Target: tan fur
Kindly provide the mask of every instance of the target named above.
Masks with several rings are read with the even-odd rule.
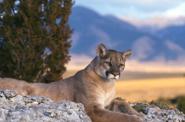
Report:
[[[113,70],[117,71],[116,68],[116,64],[121,63],[125,63],[126,58],[125,53],[121,53],[116,51],[108,50],[104,47],[99,47],[105,45],[99,45],[98,50],[98,56],[84,69],[78,72],[73,76],[66,79],[47,84],[39,83],[29,84],[23,81],[17,81],[12,79],[6,78],[0,78],[0,88],[4,88],[12,89],[16,90],[19,94],[28,95],[36,95],[45,96],[50,98],[56,101],[64,100],[68,100],[76,102],[83,103],[88,114],[94,122],[141,122],[140,118],[135,115],[131,115],[123,113],[116,111],[111,111],[105,108],[110,105],[115,97],[115,79],[108,79],[110,75],[106,72],[106,73],[101,71],[111,71],[114,74]],[[109,66],[104,62],[108,60],[112,60],[113,65]],[[121,59],[120,56],[124,56]]]

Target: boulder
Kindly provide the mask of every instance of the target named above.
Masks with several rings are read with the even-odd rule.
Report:
[[[9,90],[0,90],[0,122],[91,122],[90,118],[87,115],[82,104],[69,101],[62,101],[57,103],[48,98],[37,96],[24,96],[18,95],[15,91]],[[133,107],[143,115],[144,121],[145,122],[185,122],[185,114],[176,109],[164,108],[162,109],[156,105],[154,105],[143,103],[132,103],[131,106]]]
[[[185,113],[184,115],[182,111],[181,113],[178,109],[174,108],[163,108],[163,109],[156,105],[144,103],[134,103],[136,104],[131,104],[131,106],[135,108],[137,111],[142,113],[144,118],[144,122],[185,122]]]
[[[54,102],[50,99],[43,97],[29,96],[25,96],[17,95],[15,91],[7,90],[0,90],[0,122],[91,122],[90,118],[87,115],[82,104],[68,101],[64,101],[57,103]]]

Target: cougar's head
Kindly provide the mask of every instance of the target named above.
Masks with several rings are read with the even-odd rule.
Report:
[[[121,52],[109,49],[107,49],[105,45],[101,44],[97,46],[97,59],[95,67],[95,71],[99,76],[108,80],[115,80],[119,79],[121,74],[123,71],[125,67],[125,62],[127,58],[131,55],[131,50]]]

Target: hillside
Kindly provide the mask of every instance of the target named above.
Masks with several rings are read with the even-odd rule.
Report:
[[[173,60],[178,59],[184,57],[183,55],[185,51],[185,41],[183,41],[185,37],[185,30],[183,32],[184,26],[172,26],[161,29],[154,33],[149,30],[146,30],[146,27],[144,28],[141,27],[139,28],[125,21],[110,15],[102,15],[98,13],[91,9],[80,6],[75,6],[73,9],[72,14],[70,18],[70,24],[73,29],[73,35],[72,39],[73,41],[73,45],[70,52],[77,54],[94,55],[95,51],[94,50],[97,44],[101,42],[106,43],[110,47],[121,51],[122,50],[131,49],[135,52],[133,58],[141,60],[166,60],[164,59]]]

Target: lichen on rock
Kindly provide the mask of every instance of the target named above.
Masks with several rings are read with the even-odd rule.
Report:
[[[56,103],[49,99],[44,97],[30,96],[25,96],[17,95],[15,91],[7,90],[0,90],[0,122],[91,122],[90,118],[86,115],[83,104],[77,103],[76,103],[68,101],[64,101],[57,103]]]
[[[152,105],[144,103],[138,103],[130,105],[132,106],[138,111],[143,113],[144,115],[144,119],[145,121],[143,122],[185,122],[185,114],[183,114],[183,112],[178,111],[180,110],[174,109],[169,109],[171,108],[166,109],[162,109],[155,105]]]

